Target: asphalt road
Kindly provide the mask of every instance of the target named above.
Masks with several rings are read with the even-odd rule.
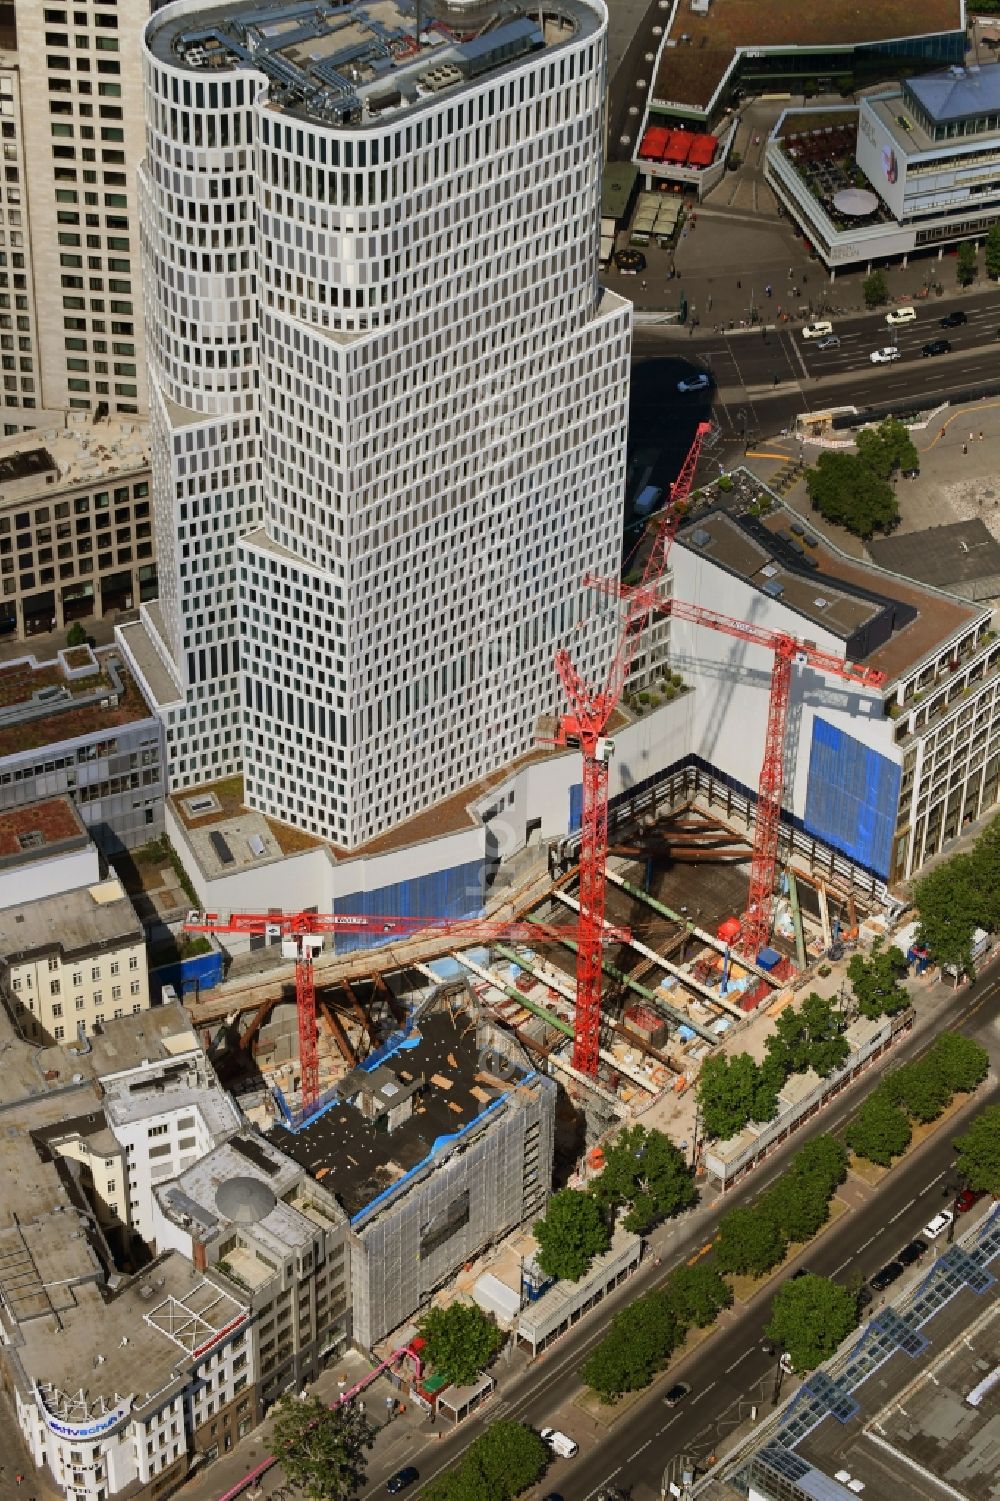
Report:
[[[662,1404],[664,1381],[615,1425],[596,1451],[552,1470],[546,1480],[569,1501],[588,1501],[611,1479],[628,1490],[632,1501],[659,1501],[661,1476],[672,1458],[683,1453],[705,1460],[735,1428],[748,1421],[754,1404],[762,1415],[770,1409],[777,1363],[764,1353],[762,1329],[769,1317],[771,1295],[781,1283],[776,1279],[764,1296],[748,1307],[732,1325],[710,1337],[688,1360],[671,1371],[670,1378],[691,1384],[691,1394],[672,1411]],[[787,1274],[801,1266],[845,1283],[865,1281],[906,1245],[954,1194],[953,1144],[956,1127],[944,1127],[885,1179],[865,1205],[845,1215],[812,1246],[803,1251]],[[948,1024],[989,1046],[996,1041],[996,1020],[1000,1007],[1000,977],[986,977],[969,992]],[[908,1275],[918,1279],[926,1272],[931,1256],[947,1247],[943,1235]],[[962,1112],[963,1123],[990,1099],[985,1089]],[[821,1117],[822,1128],[830,1129],[832,1116]],[[901,1051],[889,1060],[894,1065],[902,1056]],[[903,1282],[883,1296],[891,1298]],[[876,1296],[873,1309],[885,1300]]]
[[[655,1248],[662,1257],[662,1267],[647,1259],[636,1274],[602,1304],[598,1316],[585,1319],[487,1405],[482,1418],[465,1423],[459,1431],[409,1456],[425,1482],[454,1462],[485,1426],[503,1416],[541,1427],[579,1390],[579,1368],[590,1349],[603,1337],[613,1312],[665,1279],[671,1267],[689,1258],[708,1238],[719,1213],[708,1205],[668,1226]],[[811,1267],[850,1276],[853,1263],[867,1277],[928,1220],[927,1202],[941,1207],[940,1182],[929,1189],[920,1181],[935,1176],[950,1156],[950,1133],[945,1132],[912,1161],[889,1177],[873,1206],[844,1216],[802,1260]],[[538,1492],[558,1491],[568,1501],[587,1501],[611,1473],[619,1473],[619,1483],[635,1485],[634,1501],[659,1495],[659,1477],[674,1451],[673,1440],[657,1430],[673,1427],[656,1388],[594,1445],[592,1422],[579,1415],[580,1457],[571,1464],[555,1463]],[[715,1335],[678,1373],[693,1386],[692,1396],[678,1412],[677,1437],[689,1444],[707,1425],[730,1422],[733,1401],[749,1403],[750,1382],[768,1378],[764,1356],[744,1353],[759,1344],[759,1326],[764,1316],[752,1309],[721,1338]],[[810,1136],[842,1124],[874,1084],[876,1075],[868,1073],[846,1090],[837,1103],[792,1137],[771,1159],[771,1167],[732,1190],[726,1208],[755,1199],[787,1160]],[[1000,1010],[1000,975],[984,975],[951,1006],[947,990],[935,988],[935,1001],[940,994],[940,1026],[954,1027],[987,1043]],[[925,1049],[937,1028],[919,1030],[902,1040],[887,1058],[893,1067]],[[383,1498],[388,1471],[375,1460],[363,1498]],[[739,1355],[738,1375],[714,1367],[731,1365]],[[916,1184],[924,1198],[911,1206]],[[899,1206],[903,1211],[893,1225],[888,1222]]]
[[[1000,361],[997,340],[1000,329],[1000,290],[991,288],[961,300],[969,322],[955,329],[940,328],[940,319],[960,304],[947,298],[917,303],[917,321],[892,330],[881,313],[829,317],[841,346],[825,352],[802,337],[801,325],[728,332],[699,328],[690,335],[667,325],[639,324],[634,329],[630,444],[633,450],[664,445],[663,466],[652,482],[663,484],[674,476],[698,421],[712,413],[727,435],[767,435],[786,427],[798,413],[832,404],[864,405],[920,396],[942,401],[958,389],[996,379]],[[701,369],[709,373],[714,388],[704,395],[677,393],[677,382]],[[924,358],[922,346],[941,337],[953,346],[948,354]],[[888,364],[872,364],[871,353],[895,343],[900,358]]]

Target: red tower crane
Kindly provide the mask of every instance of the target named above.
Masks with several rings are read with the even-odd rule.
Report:
[[[339,932],[372,933],[409,937],[420,933],[446,935],[458,947],[468,947],[497,940],[561,943],[574,935],[572,927],[564,928],[533,922],[478,918],[447,920],[419,917],[301,912],[204,912],[193,910],[187,913],[183,928],[190,933],[241,934],[281,938],[284,955],[295,960],[296,994],[301,1076],[302,1114],[307,1115],[315,1106],[319,1093],[319,1070],[317,1040],[314,957],[322,950],[325,936]],[[628,941],[631,935],[627,928],[606,928],[601,941],[610,943]]]
[[[598,1068],[602,980],[602,948],[605,932],[608,789],[608,760],[614,748],[607,736],[607,727],[621,695],[638,642],[641,623],[651,610],[647,599],[665,569],[671,545],[683,515],[681,507],[689,494],[702,444],[711,424],[701,422],[677,479],[673,484],[637,590],[622,592],[623,611],[616,651],[602,687],[589,686],[577,672],[566,649],[557,651],[555,663],[570,710],[559,719],[555,742],[580,747],[583,759],[583,798],[579,868],[579,926],[573,1066],[593,1078]]]
[[[807,666],[831,676],[866,687],[879,687],[886,681],[883,671],[855,664],[798,640],[793,636],[674,599],[665,600],[652,588],[641,586],[630,593],[640,614],[655,612],[691,622],[768,649],[773,653],[768,712],[753,840],[748,903],[736,949],[745,956],[753,959],[770,938],[771,906],[777,860],[784,775],[784,743],[793,664]]]

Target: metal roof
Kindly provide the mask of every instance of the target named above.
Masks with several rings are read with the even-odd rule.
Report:
[[[938,124],[979,116],[1000,110],[1000,64],[992,63],[981,67],[953,68],[907,80],[906,88],[931,119]]]

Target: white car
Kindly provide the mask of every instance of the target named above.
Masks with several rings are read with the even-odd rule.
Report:
[[[818,339],[829,335],[833,333],[833,326],[831,322],[825,320],[821,320],[804,326],[802,330],[802,338],[806,340]]]
[[[677,389],[679,393],[689,393],[704,390],[710,385],[710,376],[703,371],[693,376],[688,377],[678,382]]]
[[[871,363],[876,364],[884,364],[892,362],[900,358],[900,351],[895,346],[887,346],[871,352],[870,359]]]
[[[932,1241],[945,1233],[954,1220],[954,1213],[949,1210],[942,1210],[922,1229],[921,1235]]]
[[[885,316],[885,322],[891,327],[916,321],[916,309],[911,306],[903,306],[888,312]]]
[[[550,1427],[540,1429],[540,1437],[558,1457],[569,1459],[575,1456],[578,1452],[578,1444],[565,1433]]]

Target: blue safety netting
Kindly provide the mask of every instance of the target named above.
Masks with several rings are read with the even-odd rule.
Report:
[[[884,878],[889,875],[901,777],[900,768],[885,756],[818,716],[814,717],[804,822],[806,830],[824,839]]]

